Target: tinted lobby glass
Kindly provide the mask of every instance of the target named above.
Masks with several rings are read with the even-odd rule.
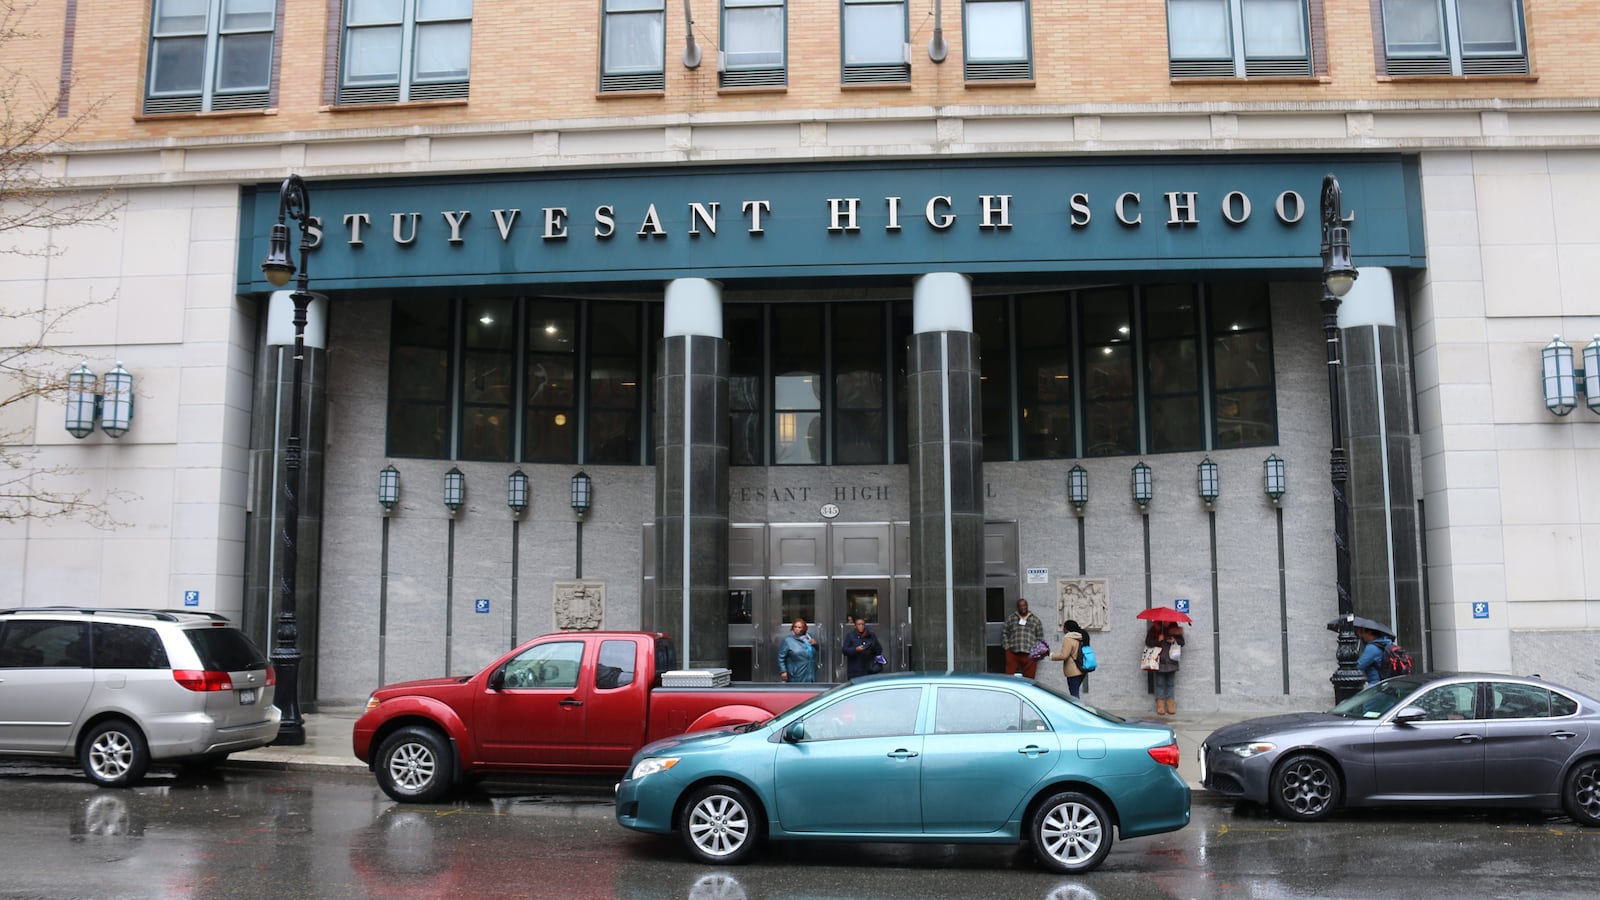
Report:
[[[1064,459],[1271,445],[1278,441],[1270,305],[1266,285],[1246,282],[1103,287],[978,297],[973,300],[974,327],[980,342],[982,420],[985,460]],[[388,451],[391,456],[526,462],[652,464],[655,350],[663,332],[660,303],[586,302],[548,297],[396,300],[391,325]],[[907,350],[911,319],[906,301],[847,301],[827,303],[725,304],[723,326],[729,354],[729,458],[732,465],[841,465],[903,463]]]

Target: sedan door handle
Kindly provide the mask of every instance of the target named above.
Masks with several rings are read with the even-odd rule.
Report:
[[[891,758],[903,760],[917,757],[919,754],[916,752],[903,749],[898,749],[887,754],[888,757]]]
[[[1569,731],[1557,731],[1551,733],[1549,736],[1557,739],[1564,740],[1570,739],[1576,736],[1576,733]]]
[[[1028,756],[1032,758],[1048,753],[1050,749],[1032,745],[1023,748],[1019,748],[1017,752]]]
[[[1458,735],[1452,740],[1462,743],[1472,743],[1480,741],[1484,738],[1480,735],[1470,733]]]
[[[572,698],[567,698],[559,701],[559,705],[570,707],[579,707],[583,706],[583,701]]]

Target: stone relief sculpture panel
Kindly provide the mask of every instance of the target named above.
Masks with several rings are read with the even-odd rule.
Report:
[[[598,630],[603,627],[604,614],[605,583],[600,581],[569,581],[554,583],[554,616],[556,629],[564,631],[583,630]]]
[[[1099,632],[1108,631],[1110,627],[1109,614],[1109,580],[1105,578],[1062,578],[1057,580],[1058,594],[1058,621],[1075,620],[1087,630]]]

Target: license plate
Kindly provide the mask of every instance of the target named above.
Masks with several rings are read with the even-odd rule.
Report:
[[[258,695],[254,687],[249,689],[242,689],[238,691],[239,703],[242,705],[251,705],[256,703]]]

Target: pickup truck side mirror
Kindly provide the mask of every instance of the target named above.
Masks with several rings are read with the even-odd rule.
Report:
[[[804,723],[797,720],[785,728],[784,735],[784,739],[788,742],[800,742],[804,740],[806,733]]]
[[[491,690],[498,691],[504,689],[505,673],[505,667],[501,666],[491,673],[486,686]]]
[[[1421,707],[1413,705],[1404,708],[1393,717],[1392,722],[1399,724],[1410,724],[1414,722],[1426,719],[1428,715]]]

